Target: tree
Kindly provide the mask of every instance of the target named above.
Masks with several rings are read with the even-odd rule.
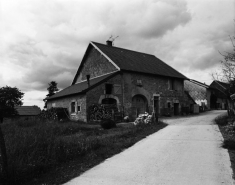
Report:
[[[21,92],[18,88],[14,87],[11,87],[8,86],[0,88],[0,120],[2,121],[4,117],[11,117],[18,114],[14,107],[17,106],[23,105],[22,100],[24,93]]]
[[[48,94],[47,94],[45,99],[42,100],[46,103],[45,104],[44,108],[48,107],[47,106],[47,100],[46,99],[50,97],[56,93],[56,92],[60,90],[57,88],[57,83],[54,81],[50,81],[52,82],[48,83],[49,87],[47,88],[48,92]]]
[[[4,117],[10,117],[16,115],[17,115],[17,111],[15,110],[15,106],[23,105],[22,100],[24,93],[21,92],[18,88],[14,87],[13,88],[8,86],[7,86],[5,87],[0,88],[0,123],[2,122]],[[7,180],[8,173],[7,172],[7,158],[5,142],[3,134],[0,125],[0,163],[2,163],[2,167],[3,177]]]
[[[230,98],[230,96],[235,93],[235,46],[233,40],[235,41],[235,37],[230,37],[231,42],[233,47],[231,52],[229,52],[219,53],[223,56],[223,60],[219,61],[221,62],[221,68],[219,73],[213,74],[213,78],[221,81],[225,81],[225,82],[229,83],[229,87],[227,90],[227,96],[229,100]],[[234,109],[234,107],[232,103],[230,106],[228,103],[228,109]],[[230,112],[229,110],[227,111]]]

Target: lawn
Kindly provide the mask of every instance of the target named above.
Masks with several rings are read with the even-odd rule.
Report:
[[[224,140],[223,147],[227,149],[229,149],[228,150],[230,157],[231,164],[233,171],[233,177],[235,180],[235,127],[234,123],[235,119],[234,117],[232,118],[230,118],[226,115],[222,115],[224,116],[220,116],[215,119],[216,124],[218,124],[220,130],[224,138]]]
[[[73,178],[78,176],[85,171],[114,155],[121,152],[147,136],[158,131],[166,126],[164,123],[138,126],[135,126],[131,124],[120,124],[115,128],[107,130],[102,129],[99,125],[91,125],[74,122],[43,122],[38,120],[34,121],[26,121],[20,120],[9,123],[5,123],[1,125],[3,132],[5,138],[8,158],[9,184],[61,184],[66,182]]]

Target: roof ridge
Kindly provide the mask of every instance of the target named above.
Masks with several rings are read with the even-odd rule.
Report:
[[[201,86],[207,86],[205,87],[209,88],[209,85],[206,84],[195,80],[193,79],[189,79],[190,82],[197,84]]]
[[[137,53],[142,54],[148,55],[156,57],[155,55],[147,53],[137,51],[124,48],[113,46],[109,46],[105,44],[92,41],[91,42],[95,44],[99,44],[107,47],[111,47],[119,49],[121,49],[133,52]]]

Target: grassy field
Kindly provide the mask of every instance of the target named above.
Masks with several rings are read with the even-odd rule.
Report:
[[[222,115],[224,116],[220,116],[215,119],[216,124],[218,124],[220,130],[224,138],[224,140],[223,147],[228,149],[228,150],[230,157],[232,167],[233,171],[233,177],[235,180],[235,125],[233,123],[235,120],[235,118],[230,118],[226,115]]]
[[[20,120],[9,123],[5,123],[1,125],[6,142],[7,153],[8,157],[9,177],[9,184],[61,184],[77,176],[88,169],[98,164],[107,158],[118,153],[131,146],[140,140],[153,133],[167,126],[164,123],[148,125],[138,126],[137,127],[131,124],[125,124],[119,125],[115,128],[107,130],[102,129],[99,125],[90,125],[73,122],[57,122],[27,121]]]

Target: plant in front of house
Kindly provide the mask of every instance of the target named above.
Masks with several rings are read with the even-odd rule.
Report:
[[[153,122],[153,118],[151,114],[150,116],[146,111],[145,114],[140,114],[136,119],[134,122],[135,127],[136,126],[146,124],[151,124]]]
[[[221,133],[222,133],[224,140],[224,141],[222,146],[228,150],[230,156],[231,166],[233,170],[234,174],[234,179],[235,177],[235,124],[234,117],[231,117],[231,114],[230,117],[227,115],[222,115],[224,116],[220,116],[215,119],[215,123],[218,124]]]
[[[114,121],[110,119],[103,119],[105,120],[101,120],[100,124],[103,129],[109,129],[117,127],[116,126],[116,125],[115,121]]]

